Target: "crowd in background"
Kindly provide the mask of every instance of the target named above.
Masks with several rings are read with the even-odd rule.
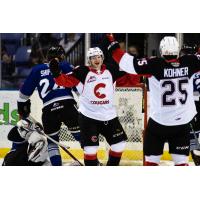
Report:
[[[23,81],[28,75],[30,73],[31,69],[34,65],[40,64],[46,62],[46,55],[47,51],[51,46],[59,44],[63,46],[67,54],[70,49],[76,42],[80,38],[82,34],[78,33],[70,33],[66,34],[54,33],[27,34],[13,33],[6,33],[1,35],[1,78],[2,76],[1,88],[8,89],[18,89]]]
[[[55,45],[61,45],[65,48],[66,55],[70,54],[73,49],[80,40],[83,40],[82,46],[84,46],[84,33],[26,33],[3,33],[5,34],[0,34],[1,38],[1,81],[0,88],[7,89],[18,89],[30,72],[33,66],[39,64],[46,62],[46,53],[50,46]],[[119,42],[121,49],[126,50],[132,55],[139,57],[148,56],[144,54],[145,45],[145,34],[129,34],[128,43],[125,33],[115,33],[115,37]],[[127,76],[117,81],[117,86],[129,86],[134,85],[141,82],[142,78],[131,75],[125,75]],[[73,59],[66,60],[73,65],[80,64],[84,64],[84,52],[84,48],[76,48],[73,52],[83,58],[77,60],[77,58],[74,59],[74,55],[72,55]],[[103,33],[91,33],[91,47],[98,46],[105,34]],[[185,36],[185,40],[191,41],[190,35],[186,34]],[[195,39],[194,44],[200,35],[196,34],[196,39],[192,34],[192,38]],[[158,55],[152,51],[152,55]]]

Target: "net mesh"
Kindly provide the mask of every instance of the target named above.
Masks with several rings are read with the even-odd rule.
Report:
[[[146,109],[145,107],[147,99],[145,93],[146,90],[143,84],[134,87],[120,88],[116,88],[115,99],[115,105],[117,109],[119,120],[123,127],[128,137],[126,148],[125,152],[123,153],[122,160],[126,161],[143,160],[142,146],[143,130],[146,125],[145,121],[146,115]],[[60,141],[64,143],[65,145],[70,146],[72,152],[74,152],[79,159],[83,158],[83,152],[80,147],[79,143],[75,141],[73,137],[70,133],[65,125],[62,125],[60,132]],[[109,147],[102,135],[99,136],[100,144],[98,155],[99,159],[106,160],[108,156],[107,154]],[[68,159],[70,158],[65,157]]]

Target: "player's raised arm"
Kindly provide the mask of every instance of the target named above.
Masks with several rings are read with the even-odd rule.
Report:
[[[150,62],[145,58],[139,59],[127,53],[121,49],[120,48],[119,43],[116,41],[115,40],[112,34],[107,34],[107,35],[104,41],[103,42],[104,47],[108,48],[107,49],[107,51],[111,52],[111,54],[113,58],[119,65],[120,69],[126,72],[132,74],[149,75],[153,74],[152,69],[150,66],[151,60]]]
[[[63,74],[60,67],[59,66],[59,60],[56,58],[55,58],[51,60],[49,64],[50,70],[52,74],[57,85],[62,86],[69,87],[73,87],[77,85],[80,81],[74,76],[71,74]]]

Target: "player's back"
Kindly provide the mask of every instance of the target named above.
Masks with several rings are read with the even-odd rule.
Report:
[[[28,97],[32,95],[33,91],[37,88],[40,97],[43,102],[44,106],[59,100],[70,99],[74,98],[73,97],[71,92],[71,88],[65,88],[57,85],[54,80],[52,75],[51,74],[49,67],[47,63],[43,63],[45,64],[36,65],[32,70],[30,74],[25,81],[20,91],[23,95],[28,96]],[[64,63],[59,64],[61,68],[64,73],[70,73],[72,69],[69,63]]]
[[[185,124],[192,120],[196,113],[196,110],[193,97],[193,80],[192,76],[198,69],[198,61],[196,57],[191,55],[192,56],[183,56],[178,59],[172,60],[168,62],[162,58],[153,58],[148,61],[148,68],[151,69],[151,75],[153,75],[149,78],[150,98],[150,117],[159,123],[165,125],[178,125]]]

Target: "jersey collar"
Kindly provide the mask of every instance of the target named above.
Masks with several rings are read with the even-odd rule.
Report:
[[[107,66],[103,64],[101,67],[100,71],[99,71],[95,69],[90,66],[89,65],[89,69],[92,73],[93,72],[97,74],[101,74],[105,71],[106,67]]]
[[[173,59],[169,60],[166,60],[167,63],[179,63],[179,60],[177,59]]]

